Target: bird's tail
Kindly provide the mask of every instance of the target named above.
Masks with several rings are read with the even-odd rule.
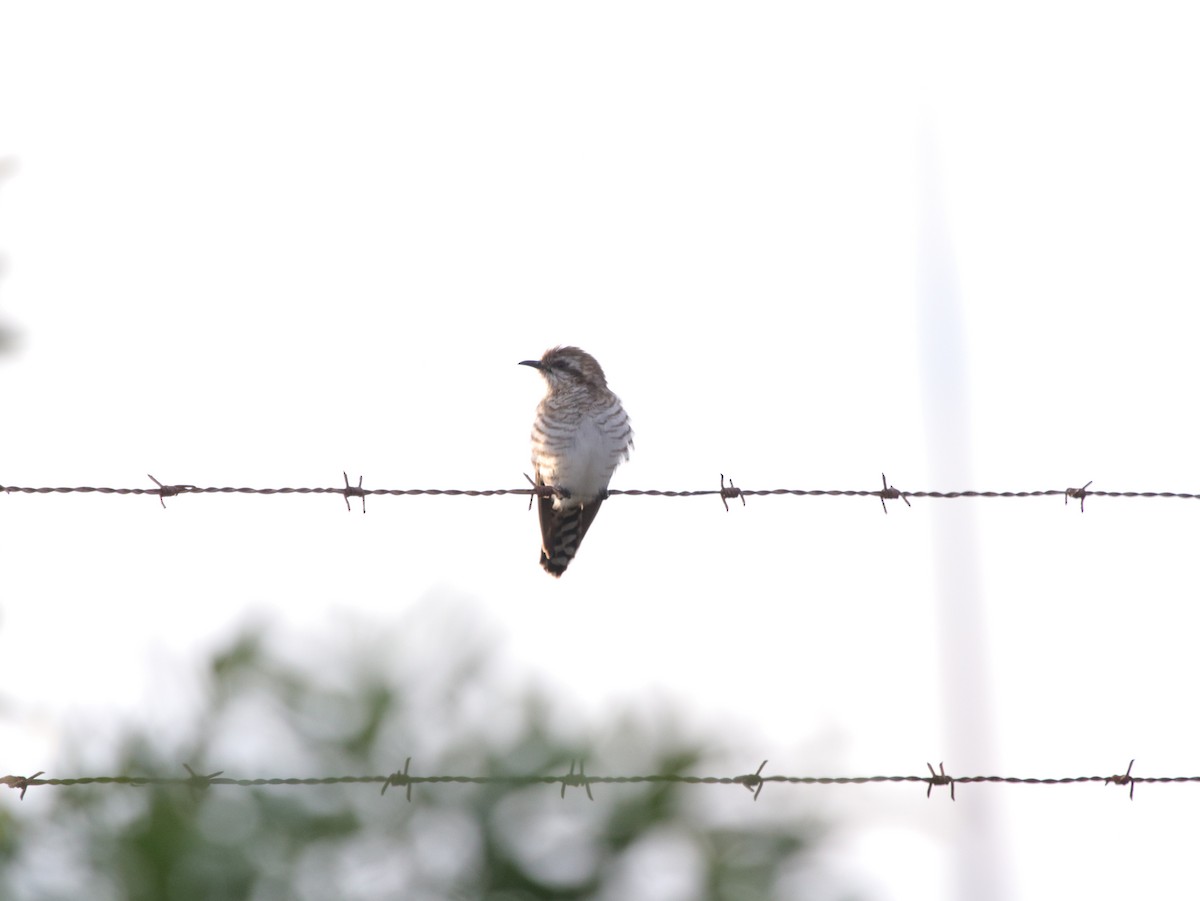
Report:
[[[560,577],[578,551],[578,547],[596,515],[604,498],[598,498],[581,506],[569,506],[555,510],[553,497],[541,497],[539,501],[539,516],[542,534],[542,548],[539,562],[545,570],[555,577]]]

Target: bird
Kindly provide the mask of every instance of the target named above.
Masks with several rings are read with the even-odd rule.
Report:
[[[608,493],[608,485],[617,466],[629,458],[633,445],[633,434],[628,417],[618,397],[608,387],[603,370],[595,358],[576,346],[559,346],[547,350],[539,360],[524,360],[518,364],[536,368],[546,380],[548,390],[538,407],[531,434],[535,486],[547,486],[552,490],[538,493],[538,508],[542,542],[539,564],[556,579],[566,570]]]

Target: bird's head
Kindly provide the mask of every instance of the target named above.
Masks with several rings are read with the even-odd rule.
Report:
[[[592,356],[579,348],[571,346],[559,346],[546,351],[540,360],[524,360],[519,364],[533,367],[540,371],[547,381],[551,390],[562,387],[585,386],[594,389],[606,389],[606,381],[602,368]]]

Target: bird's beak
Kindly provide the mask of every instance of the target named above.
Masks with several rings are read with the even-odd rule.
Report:
[[[524,365],[533,367],[541,371],[543,368],[541,361],[537,360],[526,360],[521,362],[517,365]]]

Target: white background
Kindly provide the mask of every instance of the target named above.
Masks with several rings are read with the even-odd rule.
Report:
[[[747,488],[877,488],[881,469],[900,489],[1040,489],[1199,490],[1195,407],[1200,169],[1198,30],[1186,4],[1021,4],[967,13],[953,4],[166,4],[120,2],[10,5],[0,29],[0,324],[20,341],[1,361],[4,485],[150,485],[144,475],[201,485],[336,485],[345,469],[371,487],[520,488],[541,379],[515,363],[564,342],[595,354],[632,416],[638,448],[613,488],[711,488],[723,472]],[[537,568],[537,524],[522,498],[369,498],[366,517],[329,497],[155,497],[8,495],[0,499],[1,771],[26,774],[54,762],[71,721],[112,711],[170,719],[170,676],[255,615],[302,632],[353,615],[392,624],[419,606],[446,604],[492,627],[515,671],[536,673],[588,717],[630,700],[670,698],[746,745],[746,769],[802,775],[916,773],[944,758],[948,773],[1056,776],[1101,774],[1188,775],[1200,772],[1194,501],[1091,498],[1084,515],[1060,499],[892,502],[885,517],[876,499],[755,498],[725,513],[716,499],[612,498],[561,582]],[[762,812],[814,809],[841,821],[828,866],[879,899],[1193,896],[1196,785],[1115,787],[959,786],[956,801],[912,787],[766,788]]]

